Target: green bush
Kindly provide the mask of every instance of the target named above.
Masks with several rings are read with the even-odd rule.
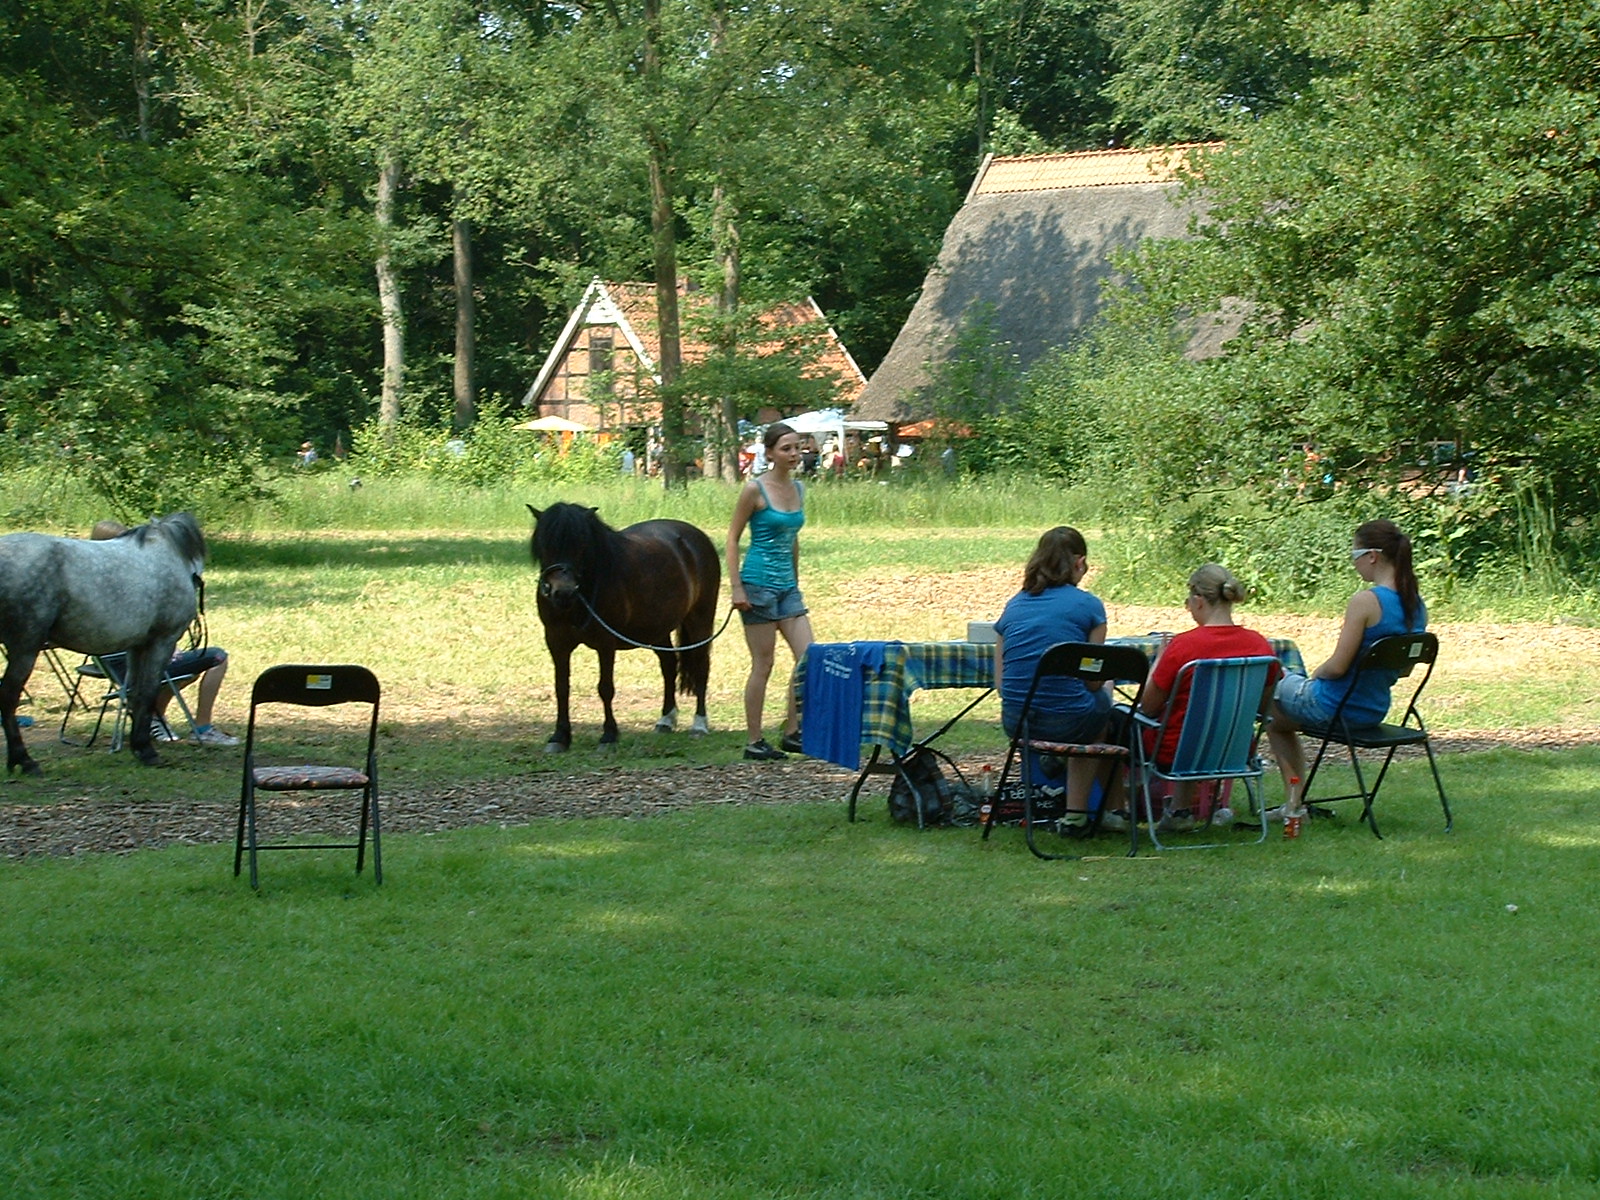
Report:
[[[618,473],[621,449],[618,443],[602,445],[593,437],[541,433],[518,428],[518,422],[509,416],[482,416],[465,434],[453,434],[448,428],[407,423],[385,426],[374,420],[354,431],[349,467],[354,474],[365,479],[417,474],[462,486],[479,487],[510,482],[529,484],[600,482]]]

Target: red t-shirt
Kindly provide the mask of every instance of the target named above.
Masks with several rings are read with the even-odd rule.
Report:
[[[1270,643],[1256,631],[1237,625],[1202,625],[1175,636],[1160,654],[1151,673],[1150,684],[1170,693],[1179,671],[1187,663],[1202,659],[1273,655]],[[1186,678],[1182,691],[1168,702],[1174,713],[1155,761],[1169,765],[1177,750],[1183,717],[1188,703],[1188,682]]]

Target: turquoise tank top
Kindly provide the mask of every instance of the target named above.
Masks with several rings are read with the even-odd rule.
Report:
[[[751,543],[739,569],[742,583],[781,589],[797,586],[794,555],[795,539],[804,522],[804,484],[795,480],[801,507],[790,512],[774,508],[761,481],[757,478],[756,485],[765,504],[753,512],[748,522]]]

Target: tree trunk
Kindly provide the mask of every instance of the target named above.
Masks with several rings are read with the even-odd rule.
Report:
[[[719,334],[723,341],[717,351],[730,357],[736,352],[733,316],[739,307],[740,273],[740,245],[736,212],[719,182],[713,192],[712,232],[717,258],[722,270],[722,281],[718,296]],[[734,397],[725,395],[719,399],[718,419],[707,441],[715,441],[720,451],[719,476],[727,482],[738,482],[739,442],[738,413]]]
[[[476,414],[475,353],[475,308],[472,251],[472,226],[469,220],[457,216],[452,223],[454,282],[456,304],[455,349],[453,379],[454,391],[454,413],[452,428],[457,433],[463,432],[473,424]]]
[[[392,428],[399,422],[404,378],[404,319],[398,275],[392,259],[391,248],[396,193],[399,185],[400,167],[393,154],[387,154],[381,164],[376,201],[376,215],[380,248],[376,269],[383,324],[383,371],[379,421],[384,428]]]
[[[150,80],[150,35],[148,26],[139,20],[135,30],[133,51],[134,63],[134,85],[137,107],[137,136],[141,144],[149,144],[151,139]]]
[[[661,382],[663,483],[667,489],[686,485],[691,457],[686,442],[686,426],[683,397],[677,390],[681,353],[677,283],[675,216],[670,149],[661,131],[653,127],[647,131],[654,272],[660,354],[657,367]],[[645,0],[644,78],[647,94],[656,95],[661,89],[661,0]]]
[[[686,426],[683,397],[676,388],[681,362],[681,344],[677,282],[675,231],[675,215],[670,184],[670,163],[666,161],[666,152],[659,140],[652,138],[650,159],[650,178],[654,259],[654,274],[660,354],[657,366],[661,382],[663,457],[663,483],[668,488],[686,485],[688,467],[692,459],[686,441]]]

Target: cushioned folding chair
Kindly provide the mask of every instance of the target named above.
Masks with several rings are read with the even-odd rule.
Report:
[[[1031,681],[997,786],[997,799],[1006,795],[1013,764],[1017,764],[1022,803],[1022,822],[1029,850],[1037,857],[1049,860],[1078,858],[1082,855],[1046,853],[1035,841],[1035,826],[1052,823],[1065,811],[1063,800],[1043,795],[1045,784],[1038,772],[1038,757],[1062,758],[1091,757],[1103,762],[1102,793],[1107,795],[1114,771],[1125,768],[1131,759],[1128,742],[1058,743],[1033,737],[1030,731],[1035,696],[1043,678],[1070,677],[1111,686],[1118,683],[1135,685],[1133,706],[1136,710],[1149,669],[1149,658],[1139,649],[1091,643],[1063,642],[1050,647],[1041,658]],[[982,837],[986,840],[995,820],[985,822]],[[1098,825],[1098,813],[1091,819]]]
[[[270,667],[253,684],[244,751],[243,778],[236,836],[235,877],[240,874],[244,857],[248,851],[251,888],[258,888],[257,856],[260,851],[356,849],[356,873],[363,870],[369,827],[371,836],[374,883],[382,883],[376,744],[380,690],[378,679],[364,666],[295,664]],[[257,793],[325,790],[359,791],[361,799],[357,840],[334,842],[281,841],[263,844],[257,837]],[[351,704],[370,706],[370,716],[365,723],[365,757],[360,766],[298,764],[270,766],[261,761],[264,745],[276,747],[278,756],[291,744],[297,749],[311,737],[299,723],[290,729],[284,716],[274,711],[265,723],[258,719],[263,708],[280,705],[301,708],[323,708]],[[354,743],[358,727],[347,724],[349,742]]]
[[[84,746],[92,747],[99,736],[107,713],[115,708],[110,748],[113,753],[120,750],[130,709],[127,694],[128,654],[124,651],[101,655],[89,655],[76,669],[67,693],[67,706],[63,715],[58,736],[61,742],[72,745],[81,744],[68,736],[68,726],[75,712],[86,711],[98,704],[94,727]],[[169,689],[177,703],[191,736],[197,731],[194,718],[180,689],[196,678],[196,673],[173,674],[164,668],[159,688]],[[104,685],[98,700],[92,693],[97,685]],[[84,687],[90,688],[91,694],[85,696]]]
[[[1376,837],[1382,838],[1373,813],[1373,804],[1395,753],[1401,746],[1420,745],[1425,749],[1448,832],[1453,828],[1453,819],[1426,727],[1416,705],[1431,676],[1438,652],[1438,638],[1427,632],[1382,637],[1365,652],[1355,666],[1356,677],[1326,727],[1306,726],[1301,733],[1320,742],[1306,776],[1302,797],[1313,808],[1359,797],[1363,802],[1361,820],[1367,823]],[[1356,691],[1362,674],[1380,672],[1395,680],[1415,677],[1410,697],[1399,723],[1356,725],[1346,719],[1344,711],[1348,696]],[[1313,797],[1312,786],[1330,744],[1346,747],[1355,775],[1357,791],[1334,796]],[[1366,784],[1358,750],[1385,751],[1381,767],[1369,790]],[[1418,666],[1425,668],[1418,676],[1415,670]]]
[[[1158,827],[1161,813],[1152,792],[1158,780],[1174,784],[1243,780],[1261,829],[1256,845],[1267,838],[1267,819],[1256,786],[1264,771],[1257,749],[1272,695],[1270,686],[1281,670],[1277,657],[1268,655],[1196,660],[1185,664],[1178,672],[1164,712],[1157,719],[1135,712],[1135,722],[1143,735],[1134,739],[1135,772],[1150,840],[1157,850],[1176,848],[1195,849],[1234,845],[1233,841],[1173,842],[1163,846]],[[1176,746],[1170,763],[1162,763],[1156,756],[1175,720],[1176,700],[1186,696]],[[1138,852],[1138,822],[1130,819],[1130,857]]]

